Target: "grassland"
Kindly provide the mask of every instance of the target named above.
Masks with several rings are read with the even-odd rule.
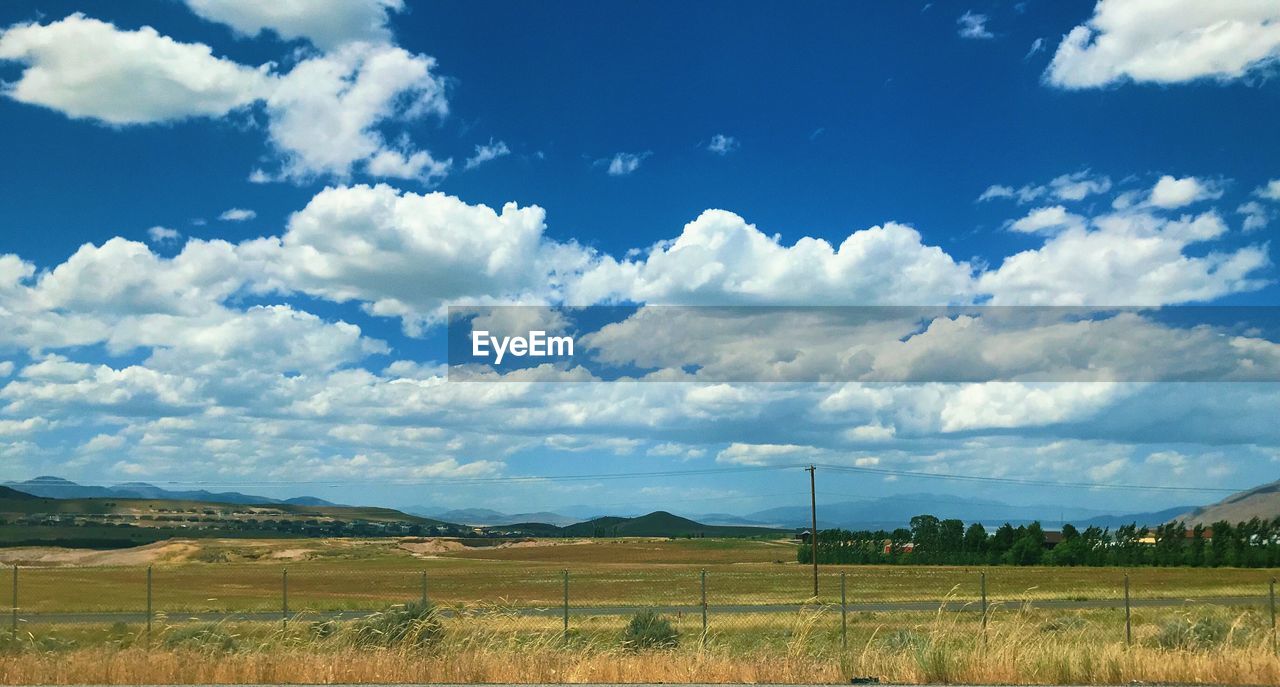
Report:
[[[622,618],[604,617],[579,619],[566,637],[555,620],[474,615],[445,621],[439,640],[428,646],[367,645],[356,631],[306,623],[159,627],[149,643],[136,627],[84,629],[12,641],[0,651],[0,684],[120,684],[504,682],[702,682],[845,683],[853,676],[870,676],[894,683],[959,682],[995,684],[1124,684],[1132,681],[1221,684],[1280,684],[1280,661],[1274,653],[1268,618],[1257,609],[1150,610],[1134,614],[1133,645],[1125,644],[1123,614],[1114,611],[1050,612],[1011,609],[995,612],[985,628],[974,614],[860,614],[850,619],[847,646],[841,643],[839,616],[829,611],[742,616],[712,624],[704,641],[698,617],[673,618],[681,637],[678,647],[668,650],[632,650],[622,643]]]
[[[470,547],[456,540],[388,539],[350,540],[228,540],[175,541],[124,552],[65,555],[43,550],[7,549],[0,557],[20,563],[20,606],[25,613],[139,611],[146,607],[145,565],[153,565],[153,608],[168,613],[278,610],[282,607],[283,573],[287,568],[290,609],[318,611],[353,609],[372,610],[421,596],[424,573],[431,601],[449,605],[499,604],[504,606],[547,607],[562,604],[564,571],[569,570],[571,604],[576,607],[631,605],[692,605],[700,602],[700,572],[706,569],[708,602],[714,605],[797,604],[812,600],[811,570],[794,563],[794,545],[786,541],[621,539],[615,540],[556,540]],[[1254,569],[1137,568],[1133,569],[995,567],[986,569],[987,593],[992,601],[1116,599],[1122,595],[1124,573],[1129,573],[1133,597],[1172,599],[1213,596],[1263,596],[1274,571]],[[907,566],[822,566],[819,602],[833,603],[839,600],[839,576],[845,574],[849,602],[976,600],[979,594],[979,568]],[[11,604],[9,584],[0,584],[0,608]]]

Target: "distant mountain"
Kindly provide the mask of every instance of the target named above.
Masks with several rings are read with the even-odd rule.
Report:
[[[1217,503],[1191,510],[1182,514],[1178,519],[1183,520],[1190,526],[1198,523],[1207,525],[1224,520],[1233,524],[1257,517],[1264,519],[1273,519],[1280,516],[1280,481],[1266,484],[1229,496]]]
[[[320,506],[332,506],[337,505],[325,500],[313,497],[300,497],[284,500],[233,492],[212,492],[205,490],[169,490],[145,483],[126,483],[109,487],[82,485],[59,477],[42,476],[22,482],[5,482],[4,486],[35,496],[58,499],[103,498],[134,498],[195,501],[241,505],[270,504],[286,504]]]
[[[890,529],[907,526],[912,517],[926,513],[942,518],[957,518],[966,522],[1026,524],[1032,521],[1051,522],[1080,520],[1101,515],[1096,511],[1074,507],[1053,505],[1019,506],[992,500],[946,495],[922,493],[888,496],[858,501],[818,504],[818,528],[838,527],[848,529]],[[811,519],[810,506],[804,505],[778,507],[746,514],[745,519],[780,527],[808,527]]]
[[[708,514],[696,514],[687,516],[691,519],[705,524],[714,525],[737,525],[748,526],[767,527],[768,523],[763,522],[740,516],[722,513],[710,513]]]
[[[1139,526],[1155,526],[1179,519],[1184,514],[1194,507],[1188,506],[1180,506],[1159,511],[1121,515],[1103,515],[1076,521],[1071,521],[1073,525],[1080,529],[1091,526],[1114,529],[1114,528],[1135,523]]]
[[[658,511],[634,518],[611,516],[602,517],[560,528],[561,536],[580,536],[584,537],[603,536],[680,537],[689,536],[726,537],[779,535],[785,532],[774,528],[714,525],[704,524],[663,511]]]
[[[493,510],[480,508],[446,510],[421,507],[405,508],[407,512],[450,522],[475,526],[507,526],[517,524],[539,523],[560,526],[572,525],[582,519],[551,512],[539,512],[508,514]]]

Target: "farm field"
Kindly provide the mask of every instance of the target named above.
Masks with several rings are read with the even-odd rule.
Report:
[[[0,562],[19,565],[19,608],[28,613],[135,612],[145,609],[147,565],[152,566],[154,610],[169,613],[280,611],[287,570],[288,604],[292,611],[370,610],[422,597],[424,583],[431,602],[448,605],[489,604],[516,607],[551,607],[563,604],[564,571],[568,571],[572,606],[686,606],[700,603],[702,571],[706,571],[708,605],[800,604],[813,601],[811,569],[794,563],[795,545],[786,541],[692,539],[688,540],[628,539],[523,541],[475,546],[448,539],[178,540],[107,553],[34,548],[0,550]],[[979,575],[985,569],[988,599],[1012,604],[1026,600],[1120,599],[1127,571],[1134,599],[1264,596],[1274,571],[1262,569],[992,567],[983,569],[946,566],[822,566],[819,603],[838,603],[842,573],[849,603],[973,601],[980,596]],[[9,584],[0,584],[0,605],[11,605]]]

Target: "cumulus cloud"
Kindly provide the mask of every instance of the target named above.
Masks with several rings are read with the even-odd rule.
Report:
[[[75,14],[51,24],[19,24],[0,33],[0,59],[27,64],[20,79],[5,91],[14,100],[56,109],[73,118],[89,118],[115,126],[168,122],[193,117],[222,117],[235,110],[265,103],[267,139],[282,161],[278,174],[256,169],[249,177],[255,184],[282,179],[299,181],[324,176],[347,178],[361,161],[372,176],[434,180],[446,175],[450,161],[439,162],[403,139],[393,146],[383,136],[387,127],[449,112],[443,79],[435,74],[435,59],[382,42],[321,42],[332,50],[304,58],[285,74],[274,73],[272,64],[254,69],[213,55],[208,45],[178,42],[147,27],[134,31],[121,30],[108,23]],[[192,0],[211,12],[308,17],[325,22],[298,3],[247,3],[236,0]],[[334,16],[376,9],[379,15],[400,7],[399,2],[332,3],[322,8]]]
[[[219,219],[223,221],[240,222],[251,220],[257,217],[256,212],[250,209],[236,208],[230,208],[219,215]]]
[[[958,33],[962,38],[971,39],[990,39],[994,38],[994,34],[988,30],[986,25],[989,19],[988,15],[975,13],[971,11],[967,11],[957,19]]]
[[[1155,207],[1166,209],[1177,209],[1204,200],[1216,199],[1222,197],[1222,191],[1215,183],[1193,177],[1176,178],[1169,175],[1164,175],[1157,182],[1151,190],[1148,202]]]
[[[723,156],[740,148],[740,143],[736,138],[722,134],[716,134],[711,140],[707,147],[707,151]]]
[[[375,42],[386,42],[391,39],[387,25],[389,13],[404,10],[403,0],[274,0],[267,2],[252,0],[184,0],[191,10],[204,19],[227,25],[241,35],[254,36],[265,30],[273,31],[283,39],[307,39],[322,50],[329,50],[352,41]]]
[[[471,170],[485,163],[510,154],[511,150],[504,141],[495,141],[492,139],[486,144],[480,144],[475,147],[475,154],[466,160],[464,169]]]
[[[984,273],[978,279],[979,290],[990,295],[993,304],[1142,305],[1209,301],[1227,294],[1258,289],[1266,283],[1258,272],[1272,263],[1264,247],[1249,246],[1230,252],[1211,251],[1199,258],[1185,254],[1187,247],[1216,239],[1228,230],[1216,211],[1169,220],[1146,212],[1120,213],[1093,218],[1092,228],[1074,227],[1058,233],[1039,248],[1018,253],[1005,259],[998,268]]]
[[[446,302],[543,301],[560,291],[558,274],[581,267],[588,253],[572,244],[558,244],[545,239],[544,210],[535,206],[521,208],[510,202],[499,212],[482,205],[469,205],[456,198],[439,193],[420,195],[380,185],[330,188],[318,193],[305,208],[291,216],[284,236],[245,245],[242,253],[283,289],[299,291],[339,301],[360,301],[375,315],[403,317],[410,330],[435,317]]]
[[[734,213],[710,209],[685,226],[678,238],[657,244],[642,259],[618,261],[606,255],[575,284],[568,295],[571,302],[585,303],[614,300],[692,304],[809,303],[898,303],[909,304],[953,302],[969,298],[971,266],[957,262],[940,249],[925,245],[918,231],[895,222],[854,232],[837,247],[821,239],[804,237],[791,246],[781,244],[780,237],[766,235]]]
[[[5,89],[5,95],[18,101],[57,110],[70,117],[92,119],[112,125],[148,124],[197,117],[219,117],[262,99],[274,85],[266,66],[255,69],[213,55],[209,45],[177,42],[147,26],[132,32],[78,13],[48,24],[19,24],[0,32],[0,60],[18,61],[26,65],[19,79]]]
[[[1124,82],[1171,84],[1207,78],[1229,81],[1257,72],[1280,57],[1280,4],[1256,0],[1099,0],[1089,21],[1072,29],[1060,43],[1044,78],[1050,85],[1073,89],[1101,87]]]
[[[283,173],[287,178],[304,179],[320,175],[349,176],[356,162],[372,159],[391,149],[378,127],[392,120],[407,121],[429,115],[444,116],[448,111],[444,81],[433,73],[435,60],[424,55],[415,55],[394,46],[352,43],[333,52],[303,60],[281,79],[267,100],[269,140],[284,158]],[[384,172],[404,173],[432,168],[429,157],[414,158],[415,151],[395,151],[395,157],[382,156],[376,167]]]

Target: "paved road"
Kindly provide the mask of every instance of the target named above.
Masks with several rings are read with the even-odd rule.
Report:
[[[100,624],[120,622],[146,622],[145,612],[122,612],[74,613],[19,613],[19,622],[33,624]],[[976,601],[921,601],[917,602],[885,602],[851,603],[846,606],[848,612],[873,612],[918,611],[979,612],[980,604]],[[1161,608],[1195,605],[1236,606],[1263,605],[1269,602],[1266,596],[1238,596],[1233,597],[1165,598],[1133,598],[1130,603],[1133,608]],[[989,602],[992,608],[1026,607],[1036,609],[1082,610],[1124,607],[1124,599],[1056,600],[1010,600]],[[697,605],[645,606],[570,607],[570,616],[622,616],[648,610],[674,615],[701,615],[702,607]],[[230,612],[168,613],[164,616],[169,622],[188,621],[211,622],[234,621],[279,621],[286,616],[278,612]],[[764,605],[724,605],[708,606],[708,615],[764,613],[792,613],[823,608],[839,612],[839,605],[768,604]],[[302,612],[291,613],[288,618],[304,620],[347,620],[368,616],[373,610]],[[511,608],[500,611],[469,611],[474,614],[494,613],[536,617],[562,617],[563,607]],[[448,617],[458,612],[444,607],[441,612]]]

